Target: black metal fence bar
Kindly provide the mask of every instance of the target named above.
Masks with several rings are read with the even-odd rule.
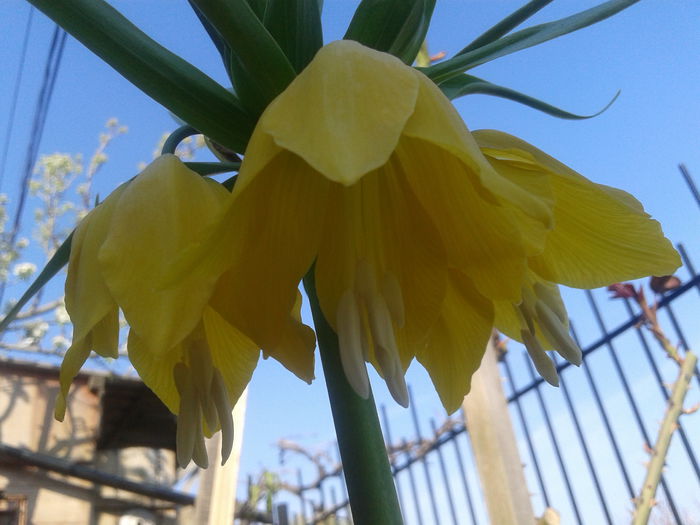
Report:
[[[385,436],[386,436],[386,445],[388,449],[393,442],[392,437],[389,420],[387,413],[386,406],[382,404],[380,408],[382,419],[382,424]],[[399,501],[400,509],[405,509],[404,504],[402,492],[400,483],[399,478],[394,464],[392,464],[392,469],[396,486],[396,490]]]
[[[635,498],[635,491],[623,459],[620,448],[612,428],[609,417],[601,398],[600,392],[590,370],[590,367],[585,365],[585,359],[587,355],[584,351],[584,363],[582,369],[593,394],[596,405],[603,421],[604,426],[621,474],[622,474],[630,499]],[[580,347],[580,342],[573,323],[574,322],[570,321],[570,328],[572,335]]]
[[[435,452],[437,454],[444,485],[452,522],[456,525],[458,523],[456,511],[453,499],[446,467],[444,457],[441,448],[437,448]],[[430,418],[430,423],[431,429],[434,435],[437,433],[437,426],[434,419]]]
[[[421,455],[421,463],[423,467],[430,502],[435,524],[439,524],[440,520],[432,479],[426,458],[427,454]],[[415,432],[417,443],[422,443],[423,439],[420,428],[416,406],[413,396],[412,391],[409,386],[408,392],[409,394],[409,404]]]
[[[520,402],[520,395],[514,399],[516,408],[526,441],[530,455],[532,459],[535,472],[539,487],[546,506],[551,507],[550,499],[545,485],[544,480],[530,432],[524,412]],[[511,369],[507,359],[503,359],[502,363],[506,371],[507,377],[511,390],[514,391],[516,387]]]
[[[416,510],[417,520],[419,525],[423,524],[421,507],[419,499],[414,475],[412,469],[412,463],[409,463],[407,469],[408,475],[414,503]],[[410,454],[406,446],[406,441],[405,438],[402,442],[402,447],[406,450],[406,454],[410,459]]]
[[[684,164],[680,164],[679,169],[697,205],[700,207],[700,193],[692,177]]]
[[[455,433],[452,441],[460,475],[468,505],[469,510],[473,525],[478,525],[478,520],[475,511],[474,504],[469,484],[467,479],[465,466],[459,446],[457,438],[458,434]]]
[[[644,424],[639,408],[633,395],[627,378],[625,374],[613,344],[613,338],[609,338],[605,345],[608,349],[616,372],[620,381],[639,430],[645,442],[651,447],[653,443]],[[597,304],[590,290],[585,290],[592,311],[600,329],[603,335],[607,335],[607,329]],[[662,474],[660,479],[661,485],[666,497],[669,506],[678,524],[683,524],[677,509],[673,496],[669,489],[664,475]]]
[[[581,524],[582,520],[571,481],[565,464],[563,458],[560,446],[552,425],[550,416],[540,389],[536,387],[535,392],[539,406],[544,418],[545,425],[547,429],[550,440],[554,450],[558,465],[566,486],[568,497],[578,523]],[[524,354],[525,362],[525,366],[528,371],[531,380],[535,379],[535,374],[531,360],[528,355]]]
[[[562,392],[571,419],[575,429],[580,446],[585,458],[589,473],[597,494],[600,505],[608,525],[613,525],[613,523],[605,496],[595,467],[592,458],[589,446],[585,437],[567,385],[565,374],[562,374],[559,379]],[[556,355],[554,355],[555,364],[558,364]]]

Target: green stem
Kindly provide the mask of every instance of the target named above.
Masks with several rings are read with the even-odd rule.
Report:
[[[651,459],[647,468],[647,473],[639,497],[636,502],[636,507],[633,519],[633,525],[647,525],[651,511],[655,503],[654,498],[665,465],[665,461],[674,431],[678,428],[678,421],[683,409],[683,402],[689,389],[695,366],[697,362],[697,358],[693,352],[687,352],[684,357],[678,377],[674,384],[671,396],[668,402],[668,406],[654,447],[651,454]]]
[[[358,396],[347,381],[341,363],[337,336],[322,313],[317,296],[312,268],[304,279],[304,285],[309,298],[328,392],[354,521],[358,525],[399,525],[403,523],[393,478],[372,394],[365,400]]]
[[[191,126],[186,124],[176,129],[165,141],[161,153],[162,155],[167,154],[174,154],[177,147],[184,139],[190,136],[201,133]]]

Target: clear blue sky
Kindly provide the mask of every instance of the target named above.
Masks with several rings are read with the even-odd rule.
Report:
[[[599,25],[477,68],[473,73],[496,83],[511,87],[577,113],[593,113],[605,105],[619,89],[623,93],[609,111],[594,119],[579,122],[559,120],[508,101],[477,95],[458,101],[457,106],[470,129],[493,128],[515,134],[546,151],[593,180],[632,191],[662,224],[670,239],[687,242],[697,255],[698,216],[675,166],[682,161],[700,178],[700,98],[697,91],[700,84],[700,2],[693,0],[646,0]],[[97,185],[102,195],[136,173],[137,163],[148,160],[161,133],[175,127],[169,114],[75,41],[69,38],[40,150],[90,154],[105,120],[114,116],[130,128],[128,134],[116,140],[110,150],[110,160]],[[249,399],[242,472],[254,472],[261,466],[276,467],[272,443],[281,436],[319,444],[333,439],[332,425],[320,369],[317,381],[309,388],[271,361],[262,363],[253,379]],[[223,83],[226,77],[215,51],[183,0],[120,0],[112,3],[152,37]],[[446,51],[449,56],[523,2],[510,0],[439,0],[429,38],[431,52]],[[41,73],[54,24],[36,12],[30,40],[28,68],[24,77],[2,192],[15,196]],[[0,63],[4,64],[0,85],[0,137],[3,141],[29,4],[20,0],[4,0],[0,5]],[[357,2],[349,0],[325,0],[325,41],[340,38]],[[423,371],[412,366],[408,374],[424,413],[441,418],[443,413]],[[559,0],[532,18],[534,24],[565,16],[599,2],[578,0]],[[391,402],[382,383],[374,382],[378,402],[386,402],[397,421],[395,434],[404,428],[409,435],[407,413]]]

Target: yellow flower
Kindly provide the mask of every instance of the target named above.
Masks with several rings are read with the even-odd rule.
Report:
[[[369,387],[365,362],[371,362],[384,378],[393,397],[405,407],[409,402],[403,374],[414,357],[427,369],[448,412],[456,409],[469,389],[470,377],[479,365],[494,322],[499,322],[504,304],[518,320],[516,335],[527,340],[539,369],[551,377],[541,345],[556,345],[565,357],[578,362],[578,351],[566,337],[566,320],[555,286],[544,281],[587,286],[612,282],[624,274],[670,273],[677,265],[677,257],[657,226],[617,192],[609,189],[587,194],[589,182],[558,164],[556,171],[544,161],[525,166],[518,157],[507,170],[510,148],[477,143],[449,101],[428,78],[393,57],[344,40],[322,48],[311,63],[264,112],[252,136],[228,207],[206,242],[192,248],[176,266],[180,272],[189,267],[192,274],[217,275],[225,271],[236,279],[221,279],[209,305],[269,353],[279,349],[300,279],[314,263],[316,288],[323,313],[339,336],[340,355],[348,381],[360,396],[368,397]],[[596,219],[589,230],[576,219],[578,212],[608,217],[620,201],[630,210],[612,229]],[[595,250],[582,258],[568,237],[573,231]],[[618,239],[605,240],[606,235],[630,228],[634,232]],[[569,182],[582,191],[572,199],[567,190]],[[512,170],[527,172],[525,176],[514,176]]]
[[[208,464],[203,437],[222,428],[222,455],[225,460],[231,449],[233,434],[231,409],[250,379],[259,357],[259,348],[209,306],[209,301],[216,291],[218,276],[186,275],[168,288],[159,287],[162,273],[184,248],[197,241],[202,230],[206,229],[222,211],[229,194],[222,186],[191,171],[172,154],[159,157],[134,180],[118,189],[83,220],[77,229],[71,252],[66,289],[66,307],[74,323],[74,341],[64,360],[61,373],[62,393],[57,404],[57,418],[65,411],[65,398],[70,382],[93,349],[102,355],[115,356],[118,337],[117,307],[121,308],[129,325],[128,352],[131,362],[147,386],[178,416],[177,449],[178,462],[183,466],[192,459],[201,466]],[[313,348],[313,334],[288,314],[288,323],[305,337],[304,346]],[[313,369],[313,355],[310,349],[305,357],[303,378],[310,380],[308,369]],[[300,346],[287,338],[284,342],[293,349]],[[102,340],[109,342],[109,346],[99,345]]]
[[[542,252],[528,259],[529,273],[523,287],[523,297],[521,303],[496,302],[496,327],[511,337],[524,342],[540,374],[551,383],[558,384],[555,368],[543,350],[555,349],[569,361],[580,364],[581,352],[568,333],[568,317],[555,283],[578,288],[594,288],[651,275],[669,275],[682,264],[679,255],[663,234],[659,223],[646,214],[641,204],[631,195],[621,190],[592,182],[541,151],[520,139],[498,131],[483,130],[473,133],[477,143],[493,168],[503,176],[524,188],[542,179],[546,180],[552,203],[554,228],[548,232]],[[525,231],[539,226],[524,214],[518,212],[518,225]]]
[[[492,169],[449,101],[428,78],[391,56],[344,40],[324,47],[294,82],[264,112],[251,139],[228,209],[210,242],[193,249],[189,255],[190,265],[205,257],[193,273],[216,274],[226,269],[237,279],[219,287],[211,306],[264,349],[275,349],[300,280],[314,261],[316,286],[324,314],[338,334],[344,370],[353,388],[364,398],[370,393],[365,361],[371,362],[385,379],[394,398],[404,406],[409,403],[403,374],[414,356],[427,368],[446,407],[455,410],[468,390],[471,375],[478,366],[493,325],[493,300],[519,301],[529,255],[537,254],[552,220],[550,203],[533,188],[522,189]],[[540,231],[522,236],[514,221],[513,209],[518,209],[539,225]]]

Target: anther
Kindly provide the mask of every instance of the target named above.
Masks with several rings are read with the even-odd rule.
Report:
[[[582,359],[582,351],[567,332],[565,326],[551,309],[544,303],[540,301],[536,306],[536,310],[540,326],[546,338],[554,345],[557,352],[568,361],[577,366],[581,365]]]
[[[535,336],[530,332],[526,330],[521,330],[521,336],[528,352],[539,374],[549,383],[554,386],[559,386],[559,381],[557,372],[553,362],[547,355],[543,348]]]

